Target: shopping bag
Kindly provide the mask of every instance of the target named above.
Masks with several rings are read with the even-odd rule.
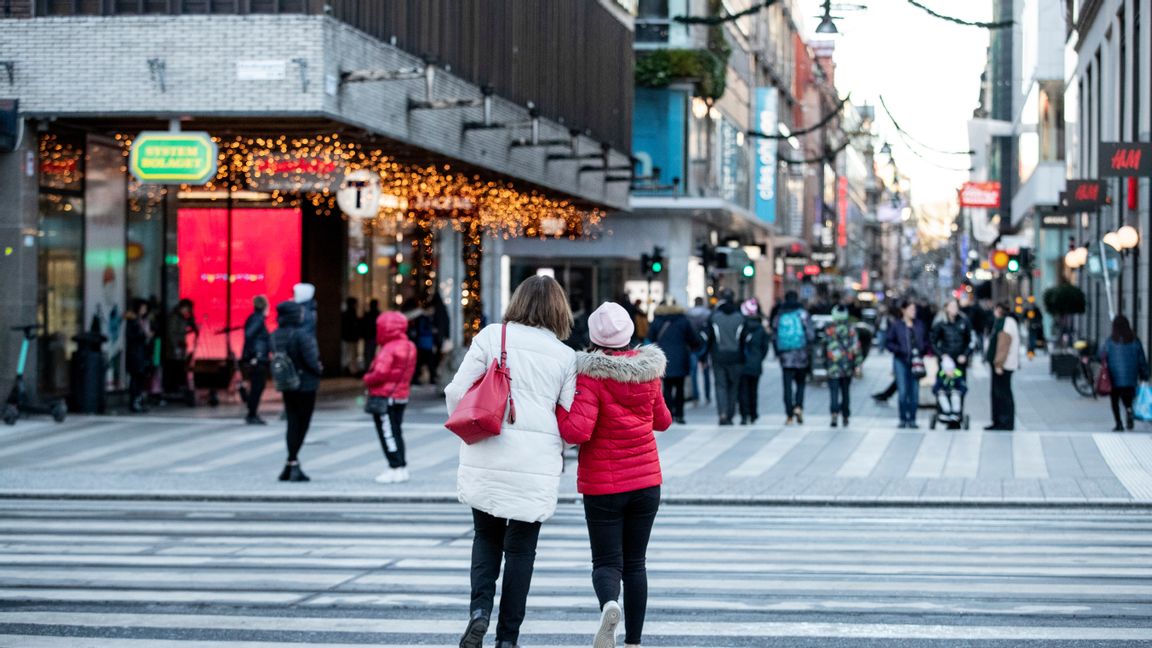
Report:
[[[1113,388],[1111,376],[1106,356],[1102,361],[1096,381],[1095,390],[1098,395],[1103,396],[1111,394]]]
[[[1152,387],[1149,383],[1145,382],[1138,387],[1135,401],[1133,405],[1133,414],[1135,418],[1144,421],[1152,421]]]

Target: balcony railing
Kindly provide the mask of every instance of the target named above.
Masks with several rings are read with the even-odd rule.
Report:
[[[2,0],[7,3],[26,10],[35,9],[34,16],[107,15],[135,15],[158,14],[175,15],[220,14],[238,15],[266,13],[321,14],[324,10],[325,0],[24,0]],[[13,15],[20,16],[22,12],[14,11]]]

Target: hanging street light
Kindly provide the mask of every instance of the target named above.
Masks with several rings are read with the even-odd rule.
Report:
[[[1120,244],[1119,235],[1115,232],[1109,232],[1102,237],[1102,242],[1107,245],[1118,251],[1123,249]]]
[[[1139,244],[1140,237],[1137,229],[1130,225],[1125,225],[1116,231],[1116,240],[1121,250],[1126,250],[1134,248]]]
[[[831,15],[831,0],[825,0],[823,3],[823,15],[819,24],[815,31],[818,34],[837,35],[839,32]]]

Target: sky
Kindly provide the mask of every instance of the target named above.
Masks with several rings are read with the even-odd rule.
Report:
[[[876,131],[891,144],[900,173],[911,178],[914,204],[924,206],[955,200],[957,188],[968,178],[969,157],[934,154],[904,142],[878,103],[881,94],[901,127],[916,139],[940,150],[968,150],[967,123],[978,104],[980,76],[985,66],[989,37],[986,29],[956,25],[931,16],[904,0],[847,0],[842,4],[868,5],[864,10],[837,9],[834,1],[832,15],[844,17],[836,23],[842,34],[836,38],[837,87],[842,97],[850,92],[854,104],[868,103],[876,106]],[[990,20],[992,0],[920,0],[939,13],[968,20]],[[797,8],[806,33],[814,40],[822,4],[821,0],[798,0]],[[938,166],[949,166],[963,171],[945,171]],[[929,160],[916,156],[917,151]]]

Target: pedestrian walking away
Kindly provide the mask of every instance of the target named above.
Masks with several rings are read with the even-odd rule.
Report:
[[[282,391],[286,417],[286,428],[287,462],[279,477],[279,481],[304,482],[311,481],[301,468],[298,454],[304,443],[312,419],[320,377],[323,373],[317,341],[314,333],[305,328],[307,308],[299,303],[287,300],[277,305],[277,330],[271,335],[271,349],[273,354],[282,353],[286,355],[298,377],[296,388]]]
[[[129,406],[131,411],[139,413],[147,410],[144,401],[145,390],[151,368],[151,349],[153,337],[149,315],[149,303],[142,299],[134,299],[125,315],[126,324],[125,331],[125,368],[129,377]]]
[[[1134,426],[1133,404],[1138,384],[1149,379],[1149,364],[1142,344],[1135,334],[1126,315],[1118,315],[1113,319],[1111,335],[1100,346],[1099,355],[1102,362],[1106,362],[1112,386],[1109,396],[1115,423],[1114,431],[1132,430]],[[1121,404],[1124,409],[1124,417],[1121,416]]]
[[[298,283],[293,286],[293,301],[302,307],[302,321],[301,330],[315,338],[318,319],[317,314],[318,305],[315,297],[316,293],[316,286],[310,283]]]
[[[266,325],[267,310],[269,305],[266,296],[258,295],[253,300],[253,311],[246,320],[244,328],[244,342],[240,362],[242,371],[249,383],[244,399],[246,406],[246,423],[252,425],[265,425],[266,423],[259,415],[259,407],[266,385],[269,371],[270,335]]]
[[[803,423],[803,411],[807,378],[810,368],[809,346],[814,340],[814,332],[810,315],[799,302],[798,294],[794,291],[788,291],[783,302],[778,305],[777,313],[772,322],[775,352],[781,366],[783,381],[783,397],[786,415],[785,424]]]
[[[341,370],[348,375],[358,375],[360,371],[360,362],[361,356],[360,345],[361,341],[360,328],[360,318],[358,300],[353,297],[347,297],[342,309],[340,321],[341,356]]]
[[[166,348],[162,379],[164,392],[174,397],[187,400],[190,404],[194,404],[193,395],[189,382],[189,371],[190,351],[188,343],[188,335],[199,336],[199,328],[195,318],[193,301],[187,299],[181,299],[168,317],[165,330]]]
[[[746,301],[741,305],[741,312],[744,317],[744,326],[741,336],[741,351],[744,357],[744,362],[741,372],[738,394],[738,405],[741,426],[754,422],[759,418],[758,401],[760,379],[763,372],[763,364],[769,350],[768,335],[763,324],[763,316],[758,301],[754,298]]]
[[[1007,303],[998,303],[994,311],[995,320],[987,351],[986,358],[993,370],[991,382],[991,424],[985,427],[986,430],[1010,431],[1014,429],[1015,419],[1014,395],[1012,389],[1012,375],[1019,367],[1020,337],[1018,324]]]
[[[732,426],[736,411],[739,386],[744,364],[744,358],[740,344],[744,323],[744,317],[734,301],[734,293],[727,289],[721,292],[720,302],[711,317],[708,330],[709,352],[715,380],[716,398],[719,426]]]
[[[837,305],[832,312],[832,321],[825,329],[825,353],[828,384],[830,395],[831,427],[837,427],[840,422],[847,428],[851,416],[850,395],[852,381],[864,358],[856,329],[849,319],[849,311],[845,305]]]
[[[649,328],[648,342],[659,346],[667,359],[667,365],[663,379],[663,398],[669,407],[675,422],[684,425],[685,380],[690,375],[694,352],[701,346],[700,341],[682,307],[675,304],[664,304],[655,309],[655,317]]]
[[[640,645],[647,605],[646,552],[660,501],[661,471],[654,432],[668,430],[673,418],[662,396],[661,379],[666,370],[666,356],[657,345],[648,345],[632,351],[628,346],[632,328],[627,312],[617,304],[606,303],[590,316],[591,350],[577,355],[577,393],[570,409],[557,408],[563,440],[580,446],[576,488],[582,495],[593,563],[592,582],[599,603],[600,623],[593,640],[593,648],[613,648],[616,644],[616,629],[621,620],[620,595],[623,584],[625,641],[628,646]]]
[[[399,312],[385,312],[378,317],[376,342],[379,349],[363,379],[368,392],[366,408],[372,416],[376,431],[389,467],[376,478],[377,483],[405,483],[409,478],[402,427],[403,419],[410,392],[411,377],[416,367],[416,347],[407,337],[408,320]],[[386,416],[388,420],[388,428],[383,424]]]
[[[694,333],[698,339],[697,349],[693,352],[690,369],[691,383],[691,400],[707,405],[711,405],[712,395],[712,384],[710,358],[708,354],[707,331],[712,311],[705,303],[703,298],[696,297],[692,308],[687,311],[686,315],[693,327]]]
[[[926,374],[923,358],[929,353],[929,342],[922,319],[917,317],[917,305],[911,301],[904,301],[899,308],[900,318],[890,324],[885,343],[886,349],[893,354],[893,370],[896,379],[899,407],[900,428],[917,429],[916,417],[919,401],[919,382]]]
[[[468,623],[459,645],[463,648],[479,648],[487,631],[494,603],[496,583],[503,563],[502,593],[496,632],[497,648],[516,647],[524,617],[541,524],[554,514],[557,503],[564,448],[557,421],[557,406],[570,409],[576,389],[575,352],[561,342],[569,336],[573,319],[566,294],[553,278],[535,275],[519,285],[506,309],[506,363],[511,375],[511,399],[515,404],[514,415],[504,417],[500,434],[461,447],[457,481],[458,499],[472,508],[474,529],[471,564],[471,590]],[[445,389],[447,410],[451,414],[468,391],[501,356],[502,324],[492,324],[476,335],[451,383]]]

